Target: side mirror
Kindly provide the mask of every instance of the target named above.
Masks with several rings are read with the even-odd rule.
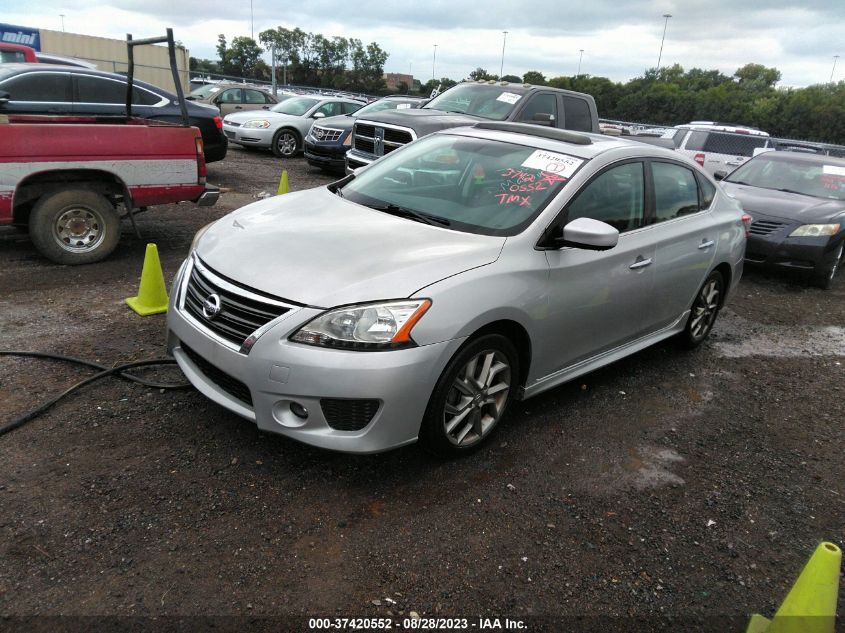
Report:
[[[312,118],[317,119],[325,118],[325,113],[321,112],[315,112],[312,116]]]
[[[7,104],[11,97],[10,93],[4,91],[0,91],[0,105],[4,105]]]
[[[718,181],[720,181],[724,179],[727,175],[727,171],[723,170],[719,170],[714,173],[714,179]]]
[[[612,249],[617,245],[619,237],[619,231],[607,223],[589,218],[577,218],[564,226],[562,237],[557,237],[555,241],[559,247],[568,246],[581,249],[602,251]]]
[[[554,115],[547,113],[535,113],[531,119],[531,123],[539,125],[548,126],[554,126]]]

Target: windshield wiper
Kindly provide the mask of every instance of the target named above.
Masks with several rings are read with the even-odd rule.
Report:
[[[370,208],[400,217],[403,217],[424,223],[432,225],[450,226],[451,222],[446,219],[421,213],[411,209],[390,203],[382,205],[368,205]]]

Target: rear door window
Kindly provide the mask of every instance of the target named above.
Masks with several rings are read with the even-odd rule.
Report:
[[[265,104],[266,102],[264,94],[261,92],[256,90],[246,89],[244,92],[244,102],[250,104]]]
[[[708,152],[733,155],[734,156],[752,157],[755,148],[765,147],[768,139],[766,137],[738,134],[731,134],[715,132],[711,132],[706,140],[704,144],[703,151]]]
[[[563,95],[564,117],[564,127],[570,130],[591,132],[593,128],[592,123],[592,117],[589,106],[586,100],[580,98]]]
[[[126,83],[107,78],[88,75],[75,75],[76,87],[76,102],[81,103],[121,105],[125,104],[126,96]],[[161,101],[160,97],[133,85],[133,105],[153,105]]]
[[[2,84],[2,89],[10,94],[10,101],[48,102],[71,103],[71,82],[69,73],[44,73],[38,72],[15,76]]]
[[[655,209],[655,222],[657,223],[674,219],[694,213],[699,212],[699,197],[697,180],[692,170],[677,164],[660,162],[651,162],[654,187]]]
[[[242,103],[242,92],[239,88],[237,89],[230,89],[223,92],[218,99],[221,103]]]

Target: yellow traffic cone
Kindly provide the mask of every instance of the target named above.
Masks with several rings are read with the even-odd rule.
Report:
[[[746,632],[763,633],[834,633],[840,568],[842,553],[839,547],[829,542],[822,542],[816,549],[771,621],[767,621],[761,616],[753,616]]]
[[[288,174],[286,170],[283,170],[281,174],[277,195],[281,195],[285,194],[289,192],[288,178]]]
[[[150,242],[146,248],[138,295],[125,300],[128,306],[141,316],[146,316],[167,312],[168,298],[162,269],[156,245]]]

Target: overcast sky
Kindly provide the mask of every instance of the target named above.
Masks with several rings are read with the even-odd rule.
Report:
[[[665,13],[670,13],[661,65],[679,63],[685,68],[719,69],[729,75],[749,61],[776,67],[783,73],[782,85],[801,86],[829,81],[835,55],[845,52],[841,39],[845,16],[845,0],[755,0],[740,2],[733,0],[613,0],[522,2],[491,0],[440,0],[393,2],[385,0],[300,0],[296,3],[252,0],[255,38],[261,30],[282,26],[331,36],[356,37],[367,43],[375,40],[389,55],[385,71],[411,73],[423,82],[431,78],[434,44],[436,48],[436,75],[460,79],[479,66],[498,74],[502,60],[503,29],[508,31],[504,59],[504,74],[522,75],[526,70],[540,70],[546,77],[576,74],[580,49],[584,49],[581,72],[625,82],[657,64]],[[112,0],[107,6],[90,0],[4,0],[0,21],[18,25],[62,30],[61,13],[67,32],[122,38],[130,31],[136,38],[157,35],[170,25],[193,56],[214,59],[217,35],[250,35],[250,0]],[[845,80],[845,58],[835,67],[834,80]]]

